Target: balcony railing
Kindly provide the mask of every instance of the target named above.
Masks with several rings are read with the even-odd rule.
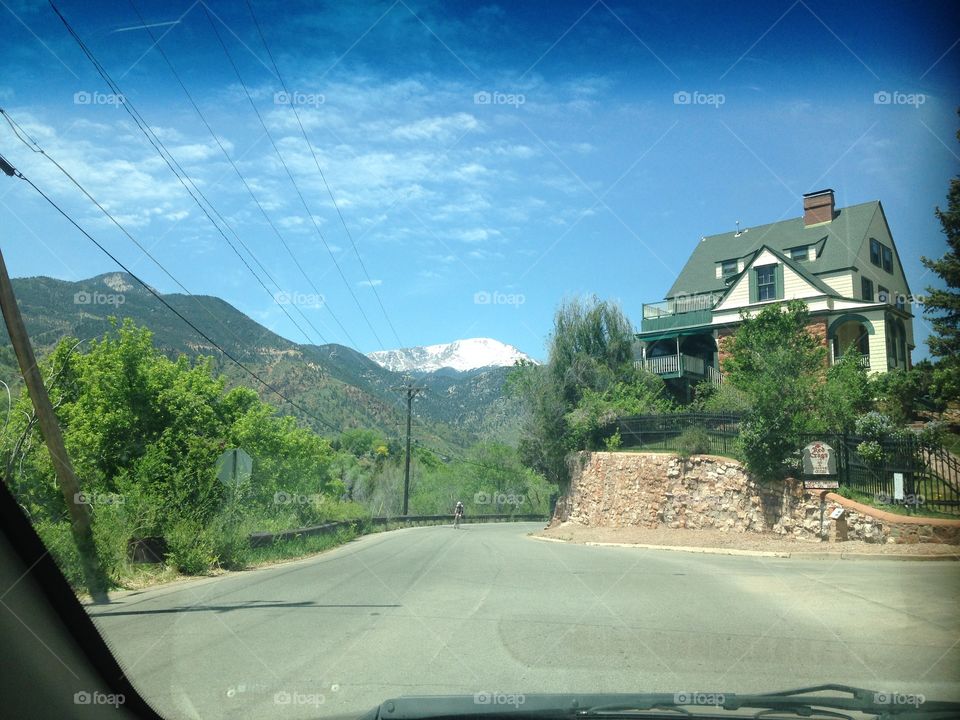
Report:
[[[643,305],[643,320],[655,319],[704,310],[711,310],[724,294],[720,292],[705,293],[690,295],[680,295],[660,302]]]
[[[857,359],[857,363],[860,368],[870,369],[870,356],[866,354],[861,354]],[[835,364],[840,361],[840,357],[835,354],[831,353],[831,365]]]
[[[637,360],[635,364],[639,367],[658,375],[676,375],[689,374],[701,376],[706,375],[707,367],[703,358],[682,354],[678,355],[674,354]]]
[[[681,295],[656,303],[642,305],[641,331],[670,330],[683,327],[690,327],[710,324],[712,316],[712,309],[723,295],[719,291],[694,295]]]

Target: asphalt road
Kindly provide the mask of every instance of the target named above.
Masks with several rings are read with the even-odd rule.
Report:
[[[159,712],[168,718],[323,717],[357,714],[390,697],[410,694],[663,691],[720,692],[768,691],[827,682],[841,682],[883,691],[925,695],[929,699],[960,699],[960,563],[811,560],[721,556],[626,548],[606,548],[545,542],[527,537],[541,525],[522,523],[413,528],[368,536],[318,557],[273,567],[119,595],[109,606],[90,607],[91,615],[134,683]]]

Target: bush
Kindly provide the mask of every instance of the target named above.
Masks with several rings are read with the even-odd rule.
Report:
[[[894,430],[894,426],[889,417],[881,413],[875,411],[871,411],[857,418],[855,422],[855,431],[857,435],[873,440],[880,441],[890,435]]]
[[[872,465],[879,465],[882,461],[884,457],[884,453],[883,446],[877,440],[868,440],[859,443],[857,447],[857,452],[864,461]]]
[[[129,513],[123,504],[106,504],[94,506],[92,527],[98,558],[103,569],[112,582],[117,583],[128,573],[128,543],[133,533],[128,518]]]
[[[925,447],[935,447],[943,444],[946,436],[946,424],[941,421],[932,421],[924,424],[922,428],[917,433],[917,438],[921,445]]]
[[[689,427],[682,432],[677,441],[677,447],[678,453],[682,458],[687,459],[692,455],[709,453],[712,447],[709,435],[705,429],[701,427]]]
[[[619,449],[622,445],[622,438],[618,430],[614,432],[615,433],[604,440],[604,445],[608,451],[613,451]]]
[[[189,521],[182,521],[175,524],[168,532],[166,538],[168,549],[168,563],[180,572],[190,575],[206,574],[216,561],[213,544],[208,531],[196,523]]]
[[[76,589],[81,589],[86,587],[79,555],[74,541],[69,522],[54,522],[42,520],[35,523],[34,528],[56,562],[60,570],[71,586]]]

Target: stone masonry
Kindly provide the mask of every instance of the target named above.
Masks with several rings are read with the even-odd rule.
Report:
[[[729,458],[701,455],[684,460],[675,455],[657,453],[593,452],[574,455],[571,459],[571,482],[569,491],[557,504],[553,522],[570,522],[593,527],[622,527],[712,529],[729,532],[771,533],[799,540],[820,541],[823,528],[823,539],[874,542],[943,542],[960,544],[960,521],[933,520],[895,515],[864,507],[830,492],[822,498],[820,491],[805,491],[800,481],[792,480],[765,486],[752,479],[740,463]],[[829,518],[829,513],[838,506],[845,506],[844,518],[836,523]]]

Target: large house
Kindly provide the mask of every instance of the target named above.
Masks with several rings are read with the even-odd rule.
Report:
[[[638,363],[686,391],[704,378],[720,383],[724,339],[735,333],[744,309],[750,312],[781,301],[801,298],[810,308],[810,331],[825,343],[831,363],[854,347],[862,363],[871,373],[910,367],[910,357],[914,344],[909,287],[880,201],[874,201],[837,209],[831,189],[805,194],[803,217],[702,238],[662,302],[644,305],[637,347]]]

